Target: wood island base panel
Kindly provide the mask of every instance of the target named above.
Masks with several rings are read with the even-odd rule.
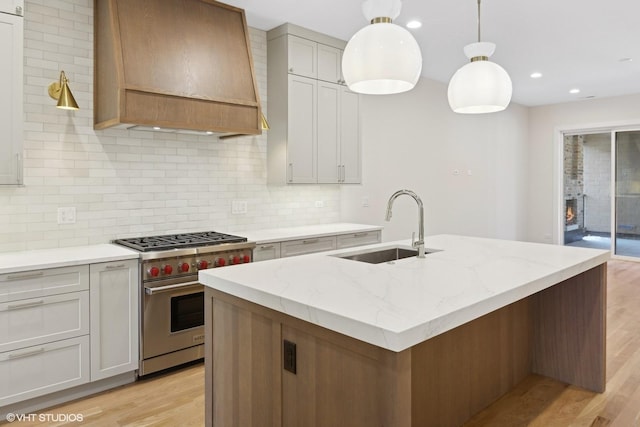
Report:
[[[378,347],[211,288],[205,288],[206,329],[205,372],[206,425],[216,427],[242,426],[281,427],[308,426],[392,427],[459,426],[513,388],[529,374],[536,373],[598,392],[605,391],[606,262],[557,284],[399,352]]]

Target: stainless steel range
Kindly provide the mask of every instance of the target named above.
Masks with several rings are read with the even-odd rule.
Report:
[[[251,262],[255,243],[247,242],[247,238],[216,232],[189,233],[114,240],[115,243],[140,251],[140,363],[138,375],[142,376],[204,357],[204,287],[198,281],[198,269],[217,268]]]

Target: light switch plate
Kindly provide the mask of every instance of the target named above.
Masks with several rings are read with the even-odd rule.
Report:
[[[247,203],[246,201],[238,200],[233,200],[232,203],[232,214],[246,214],[247,212]]]
[[[61,207],[57,209],[57,220],[58,224],[72,224],[76,223],[76,207]]]

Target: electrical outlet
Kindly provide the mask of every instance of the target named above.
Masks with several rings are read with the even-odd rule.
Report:
[[[296,344],[287,340],[283,340],[283,368],[291,373],[296,374],[297,370],[297,363],[296,358],[297,360],[296,349]]]
[[[367,197],[363,197],[362,200],[362,207],[369,207],[369,198]]]
[[[61,207],[57,209],[57,220],[58,224],[72,224],[76,223],[76,207]]]
[[[232,202],[232,214],[246,214],[247,212],[247,201],[235,200],[233,201]]]
[[[324,206],[324,201],[320,200],[316,201],[315,202],[315,207],[318,208],[323,208]]]

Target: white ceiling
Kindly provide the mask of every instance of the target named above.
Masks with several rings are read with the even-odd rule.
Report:
[[[635,93],[640,93],[640,0],[483,0],[481,5],[482,25],[482,40],[497,44],[496,52],[491,59],[507,70],[513,82],[513,102],[528,106],[551,104],[594,97],[599,98]],[[403,0],[400,16],[393,22],[401,26],[411,19],[420,19],[424,25],[419,29],[410,31],[415,35],[423,55],[422,76],[446,83],[456,70],[467,62],[462,48],[477,39],[477,0]],[[346,41],[367,23],[361,11],[361,0],[221,0],[226,3],[245,9],[248,25],[266,31],[287,21]],[[528,76],[535,71],[543,72],[543,78],[535,80]],[[571,88],[580,88],[580,94],[568,94]],[[633,61],[620,61],[630,57]]]

